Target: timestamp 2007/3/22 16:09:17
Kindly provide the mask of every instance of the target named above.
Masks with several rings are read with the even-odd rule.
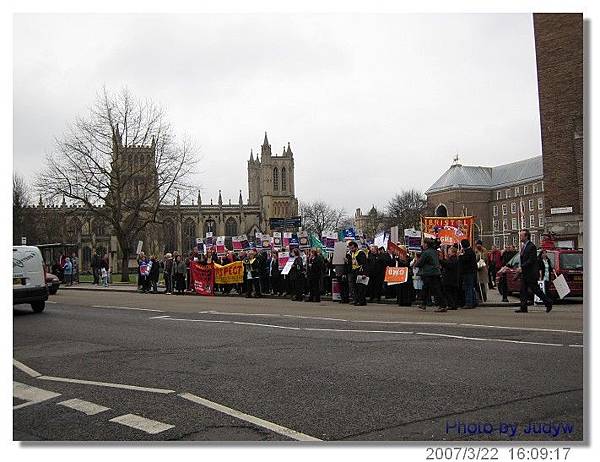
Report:
[[[567,459],[571,450],[569,447],[554,447],[550,448],[542,447],[533,447],[503,448],[504,454],[501,453],[499,448],[493,447],[458,447],[448,448],[438,447],[436,448],[430,447],[426,449],[426,460],[487,460],[491,461],[500,460],[548,460],[563,461]]]

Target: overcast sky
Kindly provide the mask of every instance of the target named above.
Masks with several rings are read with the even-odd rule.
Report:
[[[259,152],[265,129],[276,154],[289,141],[295,156],[296,194],[300,201],[323,199],[351,213],[359,206],[366,211],[374,204],[381,209],[394,194],[410,187],[425,191],[448,167],[457,152],[463,164],[491,166],[541,154],[532,16],[528,14],[358,15],[343,14],[303,15],[258,14],[254,15],[16,15],[14,25],[14,169],[29,179],[43,166],[45,154],[53,148],[53,141],[76,116],[85,114],[103,84],[114,91],[126,86],[139,97],[148,97],[164,106],[177,133],[190,135],[197,142],[202,162],[196,181],[206,203],[222,189],[224,202],[237,202],[240,188],[247,199],[247,161],[251,148]]]

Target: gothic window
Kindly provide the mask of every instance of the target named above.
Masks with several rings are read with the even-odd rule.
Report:
[[[282,167],[281,172],[282,191],[286,191],[287,187],[287,177],[286,168],[284,167]]]
[[[440,204],[436,207],[435,212],[435,216],[438,217],[446,217],[448,216],[448,212],[446,207],[444,204]]]
[[[163,223],[164,248],[164,253],[170,252],[172,253],[176,248],[177,245],[176,240],[176,232],[175,223],[170,219],[166,219]]]
[[[96,235],[97,236],[104,236],[106,235],[105,230],[106,232],[104,224],[101,220],[101,219],[98,218],[93,220],[92,227],[92,233]]]
[[[81,233],[82,225],[78,218],[74,218],[70,220],[66,230],[66,238],[69,243],[74,243],[78,242],[79,235],[80,231]]]
[[[205,237],[207,233],[212,232],[214,237],[216,233],[216,223],[214,220],[210,219],[205,221],[204,226],[204,236],[201,237]]]
[[[193,249],[196,244],[196,228],[195,223],[192,218],[188,218],[183,225],[183,240],[182,238],[183,251],[186,252]]]
[[[231,217],[226,220],[225,227],[225,235],[228,236],[237,236],[238,234],[238,230],[237,221],[232,217]]]
[[[273,170],[273,187],[274,191],[278,191],[279,187],[279,179],[278,170],[276,166]],[[283,174],[283,169],[282,172]]]

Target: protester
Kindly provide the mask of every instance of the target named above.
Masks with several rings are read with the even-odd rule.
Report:
[[[517,313],[527,313],[528,296],[529,290],[539,297],[546,307],[546,312],[549,313],[553,307],[552,300],[542,291],[537,283],[539,273],[539,269],[537,255],[537,249],[530,239],[531,235],[529,229],[522,229],[519,234],[521,244],[520,259],[520,265],[516,270],[521,277],[520,305],[520,309],[514,311]]]
[[[482,244],[482,240],[476,240],[476,249],[475,249],[477,268],[477,278],[478,288],[477,292],[480,302],[487,302],[487,286],[489,279],[487,264],[487,250]]]
[[[110,273],[109,256],[110,255],[106,254],[101,258],[100,265],[100,274],[101,278],[104,273],[106,274],[106,281],[102,278],[103,286],[108,288],[108,284],[110,280]]]
[[[406,283],[399,284],[395,285],[397,293],[397,301],[399,306],[411,306],[415,297],[413,281],[413,276],[412,259],[409,255],[405,246],[399,245],[401,252],[400,256],[396,257],[394,264],[400,267],[406,267],[408,270],[408,274]]]
[[[165,284],[165,295],[171,295],[173,290],[172,286],[173,284],[173,267],[174,263],[173,258],[171,253],[166,253],[163,260],[163,276]]]
[[[440,261],[442,268],[442,278],[443,290],[449,310],[455,310],[458,308],[459,300],[459,264],[457,254],[457,248],[450,246],[446,251],[446,258]]]
[[[350,289],[352,294],[353,306],[366,306],[366,299],[367,285],[362,282],[367,277],[367,257],[363,251],[358,248],[358,244],[354,241],[349,241],[348,246],[351,257],[351,271],[349,281]]]
[[[420,269],[420,275],[423,280],[424,303],[418,307],[426,311],[426,302],[433,298],[435,304],[439,306],[434,312],[447,312],[445,299],[441,289],[441,268],[434,240],[426,237],[423,242],[423,251],[415,266]]]
[[[268,265],[268,275],[270,282],[271,294],[279,296],[281,293],[280,276],[278,255],[278,251],[272,251],[270,257],[267,261]]]
[[[495,244],[493,245],[490,252],[488,254],[488,265],[489,285],[490,290],[496,287],[496,276],[498,271],[502,266],[502,256],[500,251]]]
[[[141,289],[143,293],[148,293],[150,289],[150,275],[151,265],[152,265],[151,261],[146,258],[145,254],[141,253],[138,263],[139,272],[141,280]]]
[[[304,270],[305,266],[301,257],[299,249],[295,248],[292,252],[293,263],[289,273],[289,282],[290,284],[289,291],[292,295],[291,299],[294,301],[302,301],[304,288]]]
[[[159,277],[160,272],[160,268],[159,263],[153,254],[150,258],[150,268],[148,276],[149,284],[148,291],[151,289],[154,294],[158,293],[157,288]]]
[[[261,260],[257,258],[255,250],[250,250],[247,255],[247,257],[243,260],[244,270],[244,278],[246,282],[246,298],[251,298],[254,290],[254,297],[258,298],[262,297],[260,285],[260,266]]]
[[[309,296],[305,301],[320,303],[321,289],[321,279],[325,264],[323,258],[317,249],[311,249],[307,267],[307,276],[309,291]]]
[[[72,267],[73,265],[73,270],[72,281],[77,283],[81,282],[79,280],[80,269],[79,268],[79,260],[76,253],[72,253],[71,259]]]
[[[93,278],[93,284],[95,285],[99,285],[99,280],[101,264],[101,259],[98,250],[96,250],[96,251],[92,257],[91,266]],[[139,277],[138,279],[138,289],[140,285],[139,282]]]
[[[144,286],[144,277],[142,276],[141,267],[143,261],[146,265],[147,264],[147,260],[144,252],[142,251],[141,251],[138,256],[137,260],[138,268],[138,290],[143,290]]]
[[[187,270],[185,262],[182,259],[182,255],[176,255],[174,265],[173,263],[172,275],[175,289],[179,295],[183,294],[186,288],[186,280],[185,278]]]
[[[461,279],[464,293],[465,309],[471,309],[477,307],[475,288],[477,273],[477,265],[475,253],[471,247],[468,239],[462,239],[460,243],[461,245],[461,251],[458,258],[459,262],[459,272]]]

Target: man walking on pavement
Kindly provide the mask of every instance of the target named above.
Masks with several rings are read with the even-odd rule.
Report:
[[[519,233],[521,243],[520,258],[520,265],[517,271],[521,276],[520,302],[521,306],[519,310],[514,311],[518,313],[527,313],[528,291],[530,290],[541,299],[546,307],[546,312],[549,313],[552,309],[552,301],[540,288],[538,284],[538,269],[537,251],[536,246],[530,241],[530,231],[527,229],[522,229]]]

